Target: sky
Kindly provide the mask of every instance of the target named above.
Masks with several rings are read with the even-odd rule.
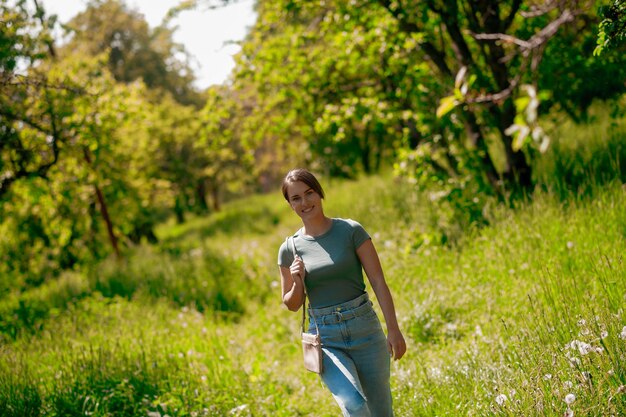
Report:
[[[196,87],[203,89],[214,84],[221,84],[226,80],[235,65],[233,57],[241,48],[237,45],[229,42],[242,40],[256,19],[256,14],[253,10],[254,0],[239,0],[227,6],[209,10],[201,8],[180,13],[170,24],[179,27],[174,34],[174,41],[183,44],[192,58],[192,67],[195,71],[197,80]],[[127,5],[143,14],[149,25],[153,27],[159,24],[169,9],[179,4],[182,0],[124,0]],[[42,0],[47,14],[57,14],[61,22],[66,22],[86,7],[87,0]]]

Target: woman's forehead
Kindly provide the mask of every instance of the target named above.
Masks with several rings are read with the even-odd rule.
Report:
[[[293,195],[302,193],[306,191],[311,188],[310,186],[300,181],[296,181],[294,182],[290,182],[287,187],[288,195]]]

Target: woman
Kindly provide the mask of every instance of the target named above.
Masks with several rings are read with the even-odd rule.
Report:
[[[325,193],[314,175],[303,169],[289,171],[283,181],[282,188],[283,195],[294,211],[302,219],[303,227],[292,236],[296,251],[295,257],[287,241],[279,248],[278,261],[280,269],[283,303],[292,311],[298,311],[304,301],[304,283],[309,297],[309,316],[316,321],[310,323],[308,333],[316,333],[316,324],[322,341],[323,359],[322,381],[330,390],[345,416],[389,417],[393,415],[390,385],[390,358],[400,359],[406,351],[406,344],[398,325],[393,302],[376,250],[368,234],[357,221],[326,217],[321,203]],[[362,270],[364,269],[384,315],[387,331],[386,338],[366,291]]]

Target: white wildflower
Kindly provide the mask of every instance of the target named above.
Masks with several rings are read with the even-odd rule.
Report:
[[[624,326],[619,336],[621,339],[626,340],[626,326]]]
[[[508,400],[507,396],[503,394],[499,394],[495,399],[496,403],[501,406]]]
[[[229,414],[234,415],[232,414],[237,414],[242,411],[246,410],[248,407],[248,405],[247,404],[243,404],[239,406],[234,408],[229,411]]]
[[[565,380],[563,384],[566,389],[571,389],[573,387],[573,383],[571,381],[567,380],[566,382]]]
[[[566,404],[571,405],[576,399],[575,395],[571,393],[566,395],[564,400]]]
[[[440,368],[436,367],[432,367],[430,370],[430,374],[432,378],[437,379],[441,378],[443,374]]]
[[[593,351],[593,347],[589,344],[578,340],[575,340],[571,342],[570,347],[573,349],[578,349],[579,353],[582,355],[586,355],[592,351]]]

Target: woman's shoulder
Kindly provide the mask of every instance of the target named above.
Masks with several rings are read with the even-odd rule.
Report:
[[[357,221],[350,218],[334,218],[337,224],[338,224],[346,228],[353,228],[362,227],[362,225]]]
[[[286,237],[282,242],[279,248],[279,252],[282,251],[289,249],[289,243],[290,239],[295,239],[301,236],[302,236],[302,229],[300,228],[292,234]]]

